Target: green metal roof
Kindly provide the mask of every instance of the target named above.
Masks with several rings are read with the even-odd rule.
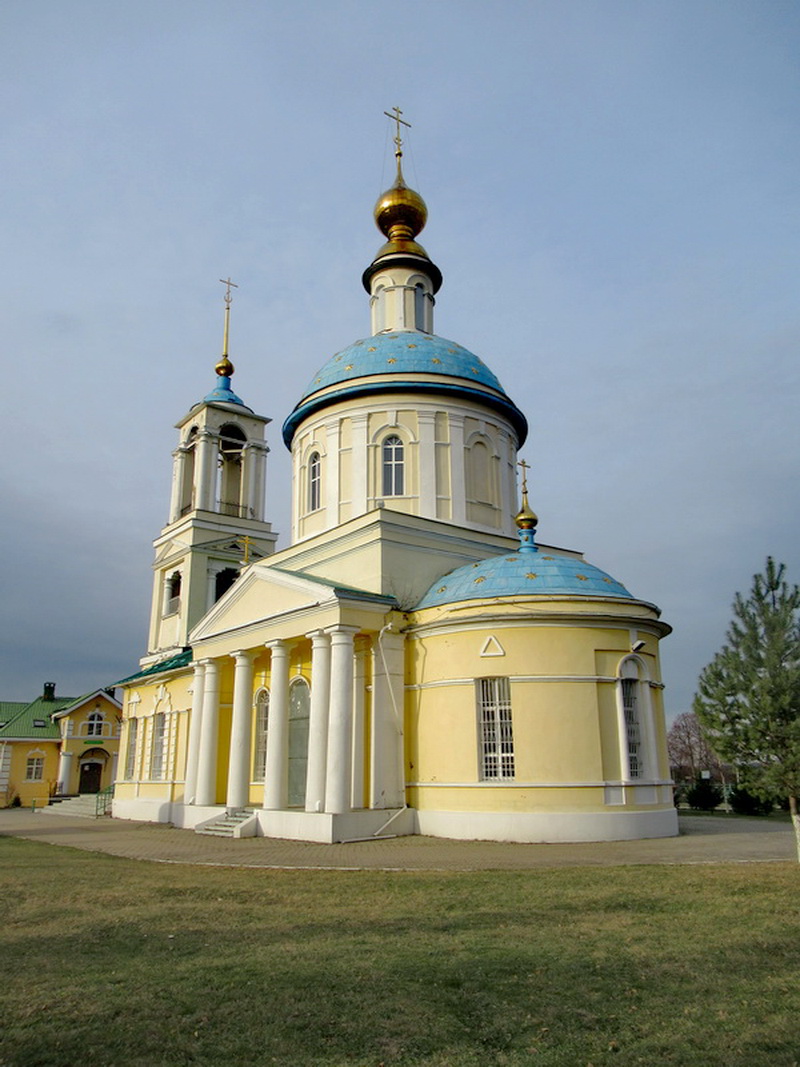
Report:
[[[192,662],[193,654],[191,649],[187,649],[181,652],[133,674],[115,683],[115,686],[119,686],[144,678],[162,673],[171,670],[187,666]]]
[[[17,705],[20,709],[0,730],[0,740],[9,739],[29,739],[58,740],[60,736],[60,727],[50,719],[54,713],[75,702],[75,697],[59,697],[47,700],[40,696],[28,704]],[[6,702],[4,706],[8,707],[12,702]]]

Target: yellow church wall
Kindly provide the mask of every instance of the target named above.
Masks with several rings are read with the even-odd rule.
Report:
[[[595,786],[576,787],[536,787],[490,783],[482,783],[478,785],[463,787],[439,787],[419,785],[408,788],[409,805],[421,811],[427,810],[461,812],[501,812],[526,813],[531,811],[557,813],[567,809],[573,811],[596,811],[603,806],[603,788]]]

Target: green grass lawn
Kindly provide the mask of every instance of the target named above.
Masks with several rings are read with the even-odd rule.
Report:
[[[298,872],[161,865],[0,838],[3,979],[0,996],[0,1067],[158,1067],[162,1065],[430,1065],[434,1067],[666,1064],[787,1067],[800,1061],[800,867],[789,863],[726,866],[591,868],[475,873]]]

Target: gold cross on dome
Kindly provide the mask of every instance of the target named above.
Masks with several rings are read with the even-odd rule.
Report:
[[[517,466],[521,468],[522,472],[522,492],[527,494],[527,472],[530,466],[524,459],[517,462]]]
[[[227,308],[230,308],[232,300],[231,288],[238,288],[237,284],[231,281],[230,276],[226,279],[218,279],[221,283],[226,285],[226,293],[224,299]]]
[[[383,113],[396,123],[396,133],[394,139],[396,147],[395,155],[399,158],[402,154],[402,140],[400,126],[402,125],[411,128],[411,124],[400,117],[403,113],[399,107],[395,106],[392,110],[394,114],[387,111]]]

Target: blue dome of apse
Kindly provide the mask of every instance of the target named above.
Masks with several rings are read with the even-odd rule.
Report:
[[[498,379],[481,359],[457,343],[435,335],[412,331],[396,331],[359,340],[334,355],[315,375],[283,427],[284,440],[289,448],[297,425],[315,410],[346,397],[373,395],[377,393],[408,391],[427,393],[470,395],[505,414],[517,431],[521,445],[527,435],[527,420],[508,397]],[[367,382],[362,379],[386,376],[386,380]]]
[[[521,596],[572,596],[633,599],[632,594],[620,583],[599,568],[573,557],[549,555],[531,544],[523,544],[518,551],[456,569],[435,582],[416,606],[416,610],[468,600],[498,599]]]

